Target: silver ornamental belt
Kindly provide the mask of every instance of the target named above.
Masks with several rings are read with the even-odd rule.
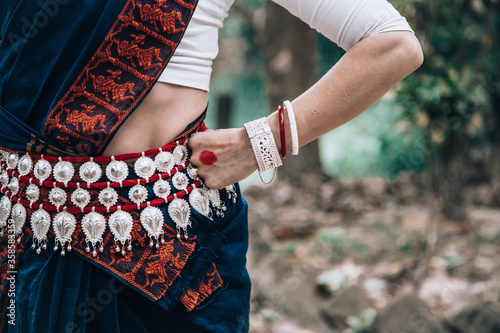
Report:
[[[87,246],[86,250],[96,256],[98,251],[103,252],[103,235],[108,227],[114,237],[115,251],[124,254],[126,250],[131,251],[133,220],[130,212],[135,211],[140,212],[140,226],[148,233],[149,245],[159,247],[159,242],[164,243],[164,214],[158,207],[166,205],[168,214],[177,227],[177,238],[188,237],[188,230],[191,226],[190,217],[192,208],[212,220],[215,215],[222,217],[226,208],[218,190],[209,189],[198,175],[197,170],[190,162],[186,138],[171,143],[163,147],[139,153],[113,156],[85,157],[66,157],[42,155],[29,152],[20,152],[0,149],[0,183],[3,196],[0,201],[0,234],[4,233],[8,222],[15,231],[9,230],[20,242],[25,223],[29,219],[33,233],[33,247],[39,253],[47,248],[48,234],[51,226],[55,236],[55,251],[61,246],[61,254],[71,250],[71,244],[77,224],[81,223]],[[120,198],[116,189],[128,188],[128,200],[132,203],[124,205],[116,205]],[[236,202],[236,192],[234,184],[225,188],[229,199]],[[137,178],[129,179],[129,167],[125,160],[135,160],[134,169]],[[154,196],[148,193],[146,185],[152,184]],[[77,219],[76,215],[82,215],[81,219]]]

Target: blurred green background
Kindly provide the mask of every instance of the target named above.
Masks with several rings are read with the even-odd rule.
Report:
[[[280,332],[352,332],[401,333],[441,332],[464,333],[500,333],[499,247],[500,230],[500,5],[498,0],[392,0],[392,4],[407,18],[421,43],[425,58],[424,64],[359,117],[302,148],[298,157],[287,157],[273,186],[248,186],[261,183],[256,175],[242,182],[249,205],[250,236],[249,269],[254,286],[252,297],[252,333]],[[241,127],[245,122],[268,115],[285,99],[293,99],[307,89],[342,57],[344,51],[269,0],[236,0],[220,34],[220,53],[213,66],[208,121],[210,127]],[[416,321],[407,319],[416,314],[420,316]]]
[[[498,145],[500,136],[497,132],[500,117],[499,102],[499,44],[500,16],[498,12],[498,1],[479,0],[430,2],[417,0],[411,1],[396,0],[392,3],[410,22],[421,42],[425,53],[425,64],[368,111],[350,123],[322,138],[320,146],[321,161],[325,172],[332,177],[356,177],[379,176],[393,178],[404,169],[419,172],[425,171],[429,158],[443,158],[442,150],[446,150],[453,155],[453,146],[466,146],[472,150],[479,145],[492,146]],[[244,122],[266,115],[271,111],[267,97],[264,58],[258,44],[259,32],[253,25],[265,25],[266,2],[259,0],[238,1],[225,22],[221,34],[221,58],[215,64],[210,98],[209,126],[217,127],[218,96],[228,93],[232,98],[230,126],[242,126]],[[318,57],[317,61],[320,74],[324,74],[343,55],[343,50],[319,34],[316,41]],[[254,15],[249,23],[246,10],[252,10]]]
[[[393,0],[392,4],[407,18],[421,43],[425,58],[424,64],[359,117],[302,148],[298,157],[287,158],[273,186],[259,186],[260,180],[255,174],[243,183],[249,206],[250,235],[249,270],[253,283],[251,333],[373,332],[378,333],[465,332],[500,333],[499,247],[500,225],[500,13],[499,0]],[[270,1],[256,0],[236,0],[221,32],[219,56],[215,63],[211,89],[208,122],[211,127],[242,127],[243,123],[269,114],[285,99],[293,99],[308,88],[341,58],[344,51]]]
[[[351,122],[319,139],[319,148],[301,150],[309,165],[318,165],[310,170],[335,178],[364,178],[373,176],[394,179],[402,172],[423,173],[428,177],[426,181],[433,191],[445,199],[444,205],[456,206],[442,209],[451,211],[462,205],[465,199],[453,193],[463,185],[490,182],[499,169],[500,126],[500,70],[498,64],[500,57],[500,18],[498,0],[425,1],[421,0],[406,1],[394,0],[393,4],[407,19],[421,42],[425,57],[424,64],[366,112]],[[287,21],[286,12],[270,1],[254,0],[237,0],[231,10],[220,35],[220,53],[215,63],[210,95],[208,123],[210,127],[243,126],[244,122],[269,114],[282,99],[293,99],[336,63],[345,52],[323,36],[297,21]],[[287,162],[280,175],[282,179],[298,179],[303,173],[304,165]],[[225,98],[226,112],[218,118],[229,119],[227,124],[217,118],[222,103],[220,98]],[[432,185],[444,177],[451,181],[455,187]],[[296,82],[300,76],[313,79],[307,83]],[[248,182],[255,182],[256,176]],[[287,36],[297,34],[297,38]]]

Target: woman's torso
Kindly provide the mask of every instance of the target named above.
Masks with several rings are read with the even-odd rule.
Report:
[[[104,151],[103,155],[109,156],[133,152],[144,151],[162,146],[174,139],[184,129],[202,113],[206,107],[208,100],[208,92],[193,88],[160,82],[157,82],[149,94],[129,118],[124,123]]]
[[[149,94],[129,118],[124,123],[109,144],[103,154],[112,155],[141,151],[159,147],[170,141],[203,112],[208,104],[208,87],[211,71],[212,63],[218,52],[218,31],[229,9],[235,0],[200,0],[190,23],[180,44],[166,68]]]
[[[172,139],[203,112],[208,102],[208,93],[212,63],[218,52],[218,31],[235,0],[200,0],[183,38],[167,66],[150,93],[142,103],[122,126],[104,152],[105,156],[145,150],[161,146]],[[385,0],[319,0],[312,2],[301,0],[271,0],[285,8],[346,50],[367,36],[384,31],[403,30],[412,31],[405,19]],[[358,29],[351,29],[354,25]]]

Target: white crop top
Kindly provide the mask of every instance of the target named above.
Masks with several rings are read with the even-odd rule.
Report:
[[[393,6],[385,0],[271,0],[285,8],[344,49],[347,50],[366,37],[382,32],[399,30],[412,31],[405,18],[401,16]],[[218,52],[218,29],[221,28],[230,8],[235,0],[200,0],[182,40],[167,66],[157,81],[197,88],[208,92],[212,68],[212,64]]]

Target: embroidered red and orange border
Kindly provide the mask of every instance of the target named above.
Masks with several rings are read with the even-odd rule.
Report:
[[[43,134],[73,152],[84,155],[99,155],[105,148],[109,140],[122,123],[133,111],[161,74],[177,47],[192,16],[198,0],[128,0],[125,6],[104,40],[71,87],[50,113],[44,127]]]
[[[70,152],[82,155],[99,155],[115,132],[123,122],[131,113],[156,81],[175,51],[192,16],[198,0],[127,0],[126,4],[104,40],[64,96],[51,111],[44,126],[43,134],[53,139]],[[146,235],[135,229],[135,250],[125,257],[115,255],[110,252],[95,259],[86,252],[81,230],[77,230],[72,243],[74,250],[98,265],[112,272],[157,301],[161,298],[179,275],[189,257],[195,249],[195,242],[179,242],[174,240],[175,231],[166,229],[167,234],[172,234],[168,241],[157,250],[151,250],[146,244]],[[181,301],[189,311],[223,284],[216,267],[212,265],[208,273],[183,294]],[[5,318],[7,301],[7,271],[12,268],[8,262],[8,248],[5,235],[0,240],[0,276],[3,282],[0,286],[0,318]],[[29,228],[25,225],[25,236],[22,243],[16,246],[14,265],[16,269],[22,254],[31,241],[31,233]],[[108,232],[104,241],[107,249],[111,248],[111,237]],[[134,216],[135,225],[138,225],[138,216]]]

